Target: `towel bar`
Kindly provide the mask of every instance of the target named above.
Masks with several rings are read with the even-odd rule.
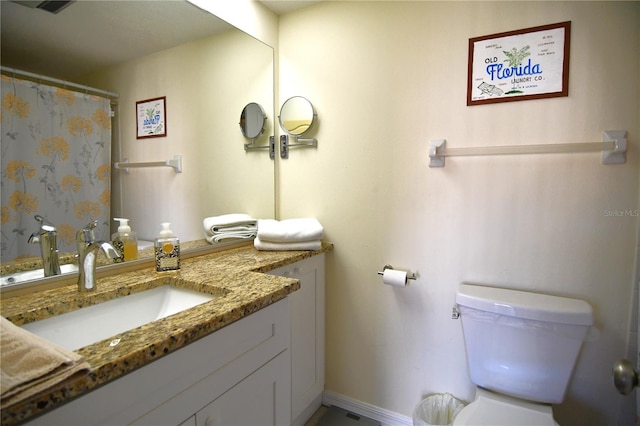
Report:
[[[446,140],[430,140],[429,145],[429,156],[430,160],[429,167],[444,167],[445,157],[462,156],[495,155],[535,154],[550,153],[573,153],[602,151],[602,164],[622,164],[626,162],[627,141],[626,136],[626,131],[621,130],[603,132],[603,142],[568,143],[554,144],[526,145],[496,146],[451,148],[446,147]]]
[[[182,173],[182,159],[181,155],[174,155],[174,158],[166,161],[149,162],[129,163],[127,159],[125,159],[121,162],[117,162],[113,164],[114,168],[123,170],[128,174],[130,168],[162,167],[169,167],[173,168],[176,173]]]

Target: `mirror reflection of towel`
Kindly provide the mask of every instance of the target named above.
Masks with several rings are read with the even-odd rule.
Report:
[[[217,216],[208,217],[203,220],[203,225],[205,232],[209,235],[215,235],[221,232],[232,232],[252,230],[255,231],[257,223],[257,220],[246,214],[236,213],[228,214]]]
[[[1,374],[0,381],[1,409],[10,405],[40,393],[46,392],[53,386],[75,375],[86,375],[90,370],[90,366],[81,355],[71,352],[17,326],[4,318],[0,317]]]
[[[249,240],[255,237],[255,231],[251,232],[236,232],[220,233],[216,235],[205,235],[205,240],[212,244],[222,242],[223,240],[232,239],[236,240],[241,239],[245,239]]]
[[[257,220],[246,214],[237,213],[208,217],[203,220],[206,241],[213,244],[229,239],[250,239],[255,237],[257,232]]]

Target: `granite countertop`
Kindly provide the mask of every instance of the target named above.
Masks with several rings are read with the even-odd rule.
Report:
[[[0,313],[17,326],[166,284],[188,288],[217,295],[215,299],[192,308],[84,347],[74,351],[84,356],[92,369],[89,374],[51,388],[48,393],[35,396],[2,410],[2,425],[15,424],[57,407],[67,401],[155,360],[285,297],[299,288],[299,280],[264,274],[274,269],[331,250],[333,246],[325,243],[319,251],[258,251],[251,245],[181,260],[181,271],[158,273],[151,267],[98,279],[95,292],[78,293],[77,284],[20,296],[3,298],[0,303]],[[121,340],[116,346],[109,346],[114,337]]]

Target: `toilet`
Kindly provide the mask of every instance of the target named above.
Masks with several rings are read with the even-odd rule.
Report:
[[[553,417],[552,405],[563,401],[581,346],[594,319],[591,306],[582,300],[509,289],[463,283],[456,294],[456,302],[462,323],[469,374],[472,382],[478,386],[475,400],[461,410],[455,418],[453,425],[509,425],[557,425]]]

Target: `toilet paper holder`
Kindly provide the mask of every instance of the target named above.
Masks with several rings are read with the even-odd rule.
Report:
[[[393,266],[392,266],[388,264],[384,266],[382,271],[378,271],[377,274],[382,276],[383,275],[385,270],[388,269],[394,270]],[[412,280],[416,280],[417,278],[415,273],[407,273],[407,279]]]

